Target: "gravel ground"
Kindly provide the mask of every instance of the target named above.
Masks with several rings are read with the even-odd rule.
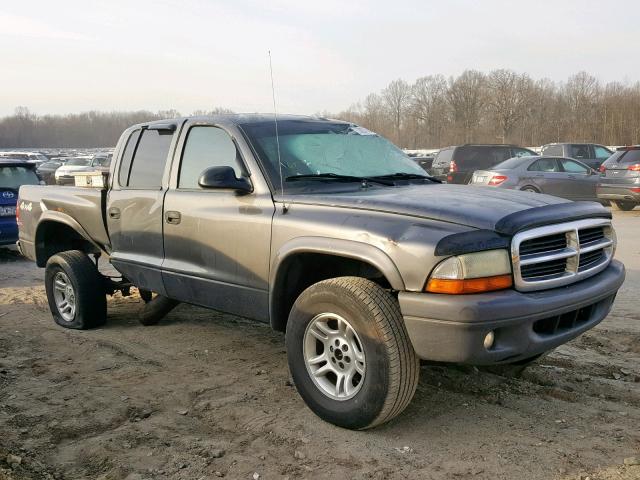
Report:
[[[50,318],[42,281],[44,272],[12,251],[0,250],[0,479],[211,479],[220,477],[246,479],[296,478],[392,479],[640,479],[640,334],[640,242],[640,210],[613,213],[619,239],[618,257],[627,265],[628,275],[610,316],[598,327],[545,357],[516,379],[462,366],[424,366],[414,401],[398,419],[369,432],[350,432],[322,422],[308,410],[289,381],[283,335],[240,318],[182,305],[155,327],[143,327],[135,320],[142,301],[136,296],[110,298],[108,325],[93,331],[69,331],[56,326]]]

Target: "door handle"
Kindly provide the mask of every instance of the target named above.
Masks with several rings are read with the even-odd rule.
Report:
[[[177,211],[168,211],[166,212],[165,213],[165,219],[166,223],[171,224],[179,224],[181,221],[181,213]]]
[[[121,214],[120,208],[112,207],[108,209],[108,214],[111,219],[119,219]]]

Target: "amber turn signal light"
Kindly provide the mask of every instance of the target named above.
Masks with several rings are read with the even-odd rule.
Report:
[[[513,285],[512,277],[510,274],[487,277],[464,279],[444,279],[432,278],[427,282],[426,291],[431,293],[454,294],[471,294],[499,290],[509,288]]]

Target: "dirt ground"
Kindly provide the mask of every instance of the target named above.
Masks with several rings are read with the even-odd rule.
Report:
[[[11,251],[0,250],[0,479],[211,479],[220,477],[246,479],[298,478],[385,479],[640,479],[640,465],[624,465],[640,462],[640,264],[640,209],[630,212],[614,212],[619,241],[617,257],[627,265],[627,279],[610,315],[601,325],[543,359],[516,380],[467,367],[424,366],[415,399],[400,418],[369,432],[350,432],[323,422],[308,410],[289,381],[283,335],[246,320],[190,306],[181,306],[156,327],[143,327],[135,320],[141,302],[137,296],[109,299],[109,324],[95,331],[69,331],[56,326],[50,317],[43,286],[43,271]]]

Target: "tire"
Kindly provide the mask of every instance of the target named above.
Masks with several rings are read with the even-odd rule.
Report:
[[[55,322],[64,328],[77,329],[86,329],[98,327],[106,322],[106,296],[103,279],[95,265],[85,253],[77,250],[72,250],[59,253],[51,257],[47,263],[45,273],[45,285],[49,306]]]
[[[140,297],[145,302],[143,303],[148,303],[152,300],[153,296],[152,292],[149,290],[142,289],[138,289]]]
[[[311,410],[322,419],[341,427],[352,429],[365,429],[374,427],[390,420],[402,412],[410,402],[415,392],[419,376],[419,362],[408,336],[397,300],[390,293],[371,281],[357,277],[340,277],[317,283],[306,289],[295,302],[289,316],[286,333],[286,345],[290,371],[298,391]],[[312,376],[311,372],[322,370],[342,373],[351,380],[340,383],[341,388],[335,389],[339,377],[334,373]],[[321,341],[312,332],[323,334],[328,330],[334,332]],[[327,360],[314,363],[305,359],[319,358],[325,354]]]
[[[541,193],[536,188],[528,186],[529,187],[524,187],[520,190],[523,191],[533,193]]]
[[[150,326],[157,325],[161,319],[162,319],[176,307],[180,302],[157,294],[153,299],[146,303],[141,310],[138,317],[140,323],[145,326]]]
[[[615,205],[618,210],[625,211],[629,211],[634,209],[637,204],[635,202],[629,201],[613,201],[614,206]]]

